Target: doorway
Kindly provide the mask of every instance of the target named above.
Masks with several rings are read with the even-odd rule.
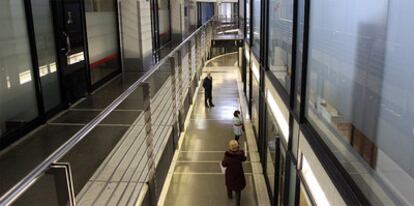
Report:
[[[53,15],[55,27],[57,50],[58,54],[57,54],[60,71],[62,79],[63,95],[64,101],[71,105],[87,94],[88,90],[89,81],[87,69],[85,45],[85,34],[84,30],[85,24],[85,20],[83,14],[83,3],[79,0],[58,0],[53,2]]]

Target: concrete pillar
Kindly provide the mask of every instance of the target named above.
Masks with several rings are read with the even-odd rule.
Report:
[[[142,0],[118,0],[119,6],[120,25],[121,45],[123,69],[124,72],[134,72],[145,71],[149,69],[152,61],[152,38],[151,25],[150,2]]]

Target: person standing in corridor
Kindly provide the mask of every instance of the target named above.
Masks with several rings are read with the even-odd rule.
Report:
[[[240,206],[241,194],[241,190],[245,189],[246,183],[242,163],[247,159],[244,153],[244,151],[239,149],[239,143],[235,140],[230,140],[229,145],[229,151],[226,151],[224,157],[223,161],[221,162],[222,166],[226,168],[225,171],[225,182],[227,189],[227,194],[230,199],[233,197],[233,190],[236,195],[236,206]]]
[[[205,105],[207,108],[216,106],[212,103],[212,92],[213,80],[210,72],[208,72],[206,77],[205,77],[203,81],[203,85],[205,93]]]
[[[241,117],[241,114],[239,110],[235,110],[233,114],[234,115],[233,120],[233,130],[235,135],[235,139],[237,142],[242,135],[243,133],[243,122]]]

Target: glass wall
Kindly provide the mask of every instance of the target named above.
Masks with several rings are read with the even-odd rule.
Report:
[[[290,87],[292,70],[291,65],[292,59],[292,37],[293,15],[293,0],[269,0],[269,29],[268,34],[269,38],[268,43],[268,65],[271,72],[279,81],[286,90],[290,93]]]
[[[120,70],[119,50],[117,18],[117,13],[116,2],[113,0],[85,0],[86,22],[88,40],[88,50],[90,67],[91,83],[93,84],[103,79],[109,75]]]
[[[41,81],[43,99],[45,110],[46,112],[58,106],[61,102],[60,84],[58,78],[56,58],[56,52],[52,13],[50,2],[49,0],[32,0],[31,2],[36,44],[37,53],[39,68],[39,73]]]
[[[341,1],[320,0],[311,2],[310,21],[308,75],[306,116],[349,173],[361,190],[373,205],[414,205],[414,197],[412,193],[414,189],[414,131],[412,123],[414,119],[414,86],[412,82],[414,64],[412,60],[414,44],[414,28],[412,24],[412,13],[414,6],[411,0],[388,1],[384,0],[373,0],[361,1],[357,0]]]
[[[24,7],[23,0],[0,0],[0,24],[2,28],[0,31],[0,135],[2,136],[7,133],[17,130],[26,123],[34,119],[38,114],[35,90],[34,77],[32,71],[33,68],[31,58],[29,39],[27,32],[27,25]]]
[[[258,58],[260,55],[260,40],[261,30],[260,32],[261,26],[260,22],[261,20],[261,0],[252,0],[253,2],[253,13],[252,17],[253,21],[252,23],[253,37],[253,41],[252,50]]]

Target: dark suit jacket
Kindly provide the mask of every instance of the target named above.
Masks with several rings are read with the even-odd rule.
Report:
[[[207,77],[205,77],[203,81],[203,86],[205,90],[205,91],[207,94],[211,94],[212,90],[212,78],[210,79]]]

